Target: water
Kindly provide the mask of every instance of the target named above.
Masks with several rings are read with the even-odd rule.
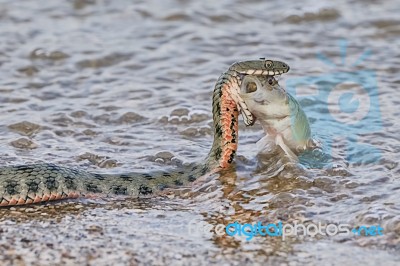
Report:
[[[344,152],[348,144],[340,138],[332,153],[332,167],[315,168],[290,164],[279,156],[258,155],[254,143],[263,136],[259,125],[249,128],[240,125],[240,145],[236,171],[217,176],[192,196],[166,199],[93,199],[0,210],[0,257],[4,264],[22,263],[43,265],[55,263],[124,264],[233,264],[244,265],[269,263],[282,265],[319,264],[375,265],[383,261],[390,266],[399,261],[400,233],[399,182],[400,170],[398,158],[399,146],[399,77],[399,7],[395,1],[340,1],[334,5],[327,1],[301,1],[291,5],[282,2],[244,1],[140,1],[130,4],[125,1],[36,1],[22,2],[2,0],[0,4],[0,76],[1,144],[3,165],[49,162],[105,173],[120,173],[130,171],[152,171],[203,160],[212,144],[211,94],[216,78],[234,61],[264,57],[284,60],[292,69],[279,81],[284,87],[294,78],[332,74],[343,71],[372,70],[376,76],[381,126],[377,131],[361,134],[358,140],[380,149],[380,160],[368,163],[348,162],[346,155],[357,157],[357,151]],[[188,223],[226,224],[235,220],[243,222],[285,222],[346,223],[354,226],[379,224],[384,230],[384,236],[341,236],[305,238],[256,237],[247,243],[244,238],[201,234],[190,235]],[[329,140],[329,132],[321,128],[318,103],[302,98],[301,102],[310,118],[313,135],[323,141]],[[368,48],[372,54],[356,66],[351,66]],[[339,43],[345,38],[348,43],[344,62]],[[318,53],[325,55],[335,66],[317,58]],[[312,86],[301,89],[301,96],[312,92]],[[361,150],[360,157],[369,153]]]

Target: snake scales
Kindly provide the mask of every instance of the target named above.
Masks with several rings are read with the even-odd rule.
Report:
[[[161,191],[167,188],[185,185],[194,181],[199,177],[208,173],[212,173],[228,167],[233,161],[237,149],[238,133],[238,114],[242,113],[246,126],[255,123],[252,115],[239,95],[240,86],[245,75],[272,76],[289,72],[289,67],[284,62],[261,59],[257,60],[245,61],[235,63],[219,77],[214,88],[212,110],[213,114],[214,136],[213,144],[204,164],[195,165],[185,169],[175,170],[171,172],[156,172],[149,174],[135,173],[116,175],[110,175],[91,173],[81,170],[69,168],[47,163],[0,167],[0,206],[7,206],[27,204],[70,198],[74,198],[96,194],[109,194],[139,196],[143,196]]]

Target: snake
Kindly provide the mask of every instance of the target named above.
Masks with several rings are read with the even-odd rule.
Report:
[[[281,61],[260,58],[256,60],[241,61],[234,63],[224,72],[220,76],[215,85],[212,98],[212,106],[214,139],[210,150],[203,163],[192,164],[182,169],[173,169],[169,171],[158,171],[146,173],[107,174],[93,173],[80,169],[56,165],[51,163],[39,163],[22,165],[0,166],[0,206],[9,206],[31,204],[50,201],[83,197],[89,197],[93,195],[123,195],[135,197],[147,197],[161,192],[166,189],[170,189],[191,184],[201,176],[218,172],[229,167],[233,163],[238,144],[238,117],[241,112],[246,125],[254,124],[254,118],[240,95],[240,87],[244,77],[248,75],[267,76],[274,76],[288,72],[290,68],[287,64]]]

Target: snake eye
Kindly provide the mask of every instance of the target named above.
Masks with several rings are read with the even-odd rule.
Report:
[[[268,68],[272,68],[273,64],[274,63],[270,60],[268,60],[265,62],[265,66]]]
[[[287,65],[283,63],[282,64],[282,65],[285,69],[287,66]]]
[[[251,93],[256,91],[257,89],[257,84],[254,82],[248,82],[246,85],[246,93]]]

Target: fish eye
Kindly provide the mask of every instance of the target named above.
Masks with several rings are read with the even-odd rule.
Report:
[[[269,85],[275,85],[277,82],[275,78],[273,77],[269,77],[268,80]]]
[[[265,65],[267,68],[271,68],[273,66],[273,62],[271,60],[267,60],[265,63]]]
[[[246,85],[246,93],[251,93],[256,91],[257,89],[257,84],[254,82],[248,82]]]

